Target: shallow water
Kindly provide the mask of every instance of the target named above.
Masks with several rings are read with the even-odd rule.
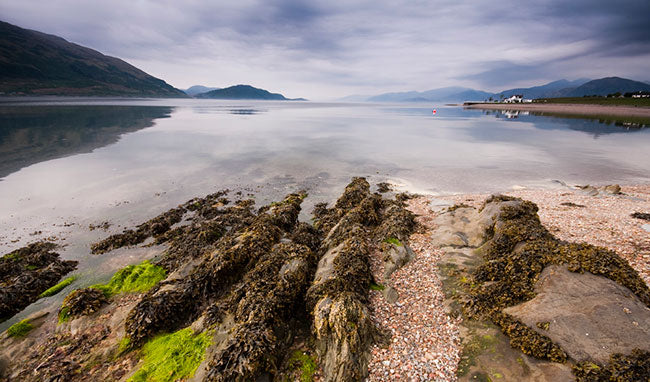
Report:
[[[515,185],[529,187],[555,187],[555,178],[571,184],[624,183],[648,182],[650,129],[638,129],[586,120],[530,116],[498,114],[437,105],[411,105],[329,104],[324,103],[190,100],[57,99],[0,101],[0,253],[5,253],[38,239],[52,237],[65,246],[60,252],[65,259],[78,259],[80,280],[74,287],[103,280],[127,262],[134,263],[151,253],[122,253],[99,256],[89,255],[89,243],[150,218],[186,200],[225,188],[255,195],[258,205],[278,199],[289,192],[305,188],[309,193],[303,217],[307,219],[314,203],[334,200],[352,176],[367,176],[372,184],[386,179],[416,192],[442,193],[507,191]],[[105,221],[112,223],[108,231],[87,229],[89,225]]]

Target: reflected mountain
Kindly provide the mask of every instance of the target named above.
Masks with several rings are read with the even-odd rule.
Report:
[[[122,134],[133,132],[153,126],[155,119],[170,117],[173,107],[118,106],[36,106],[6,107],[0,106],[0,179],[27,166],[44,161],[82,153],[89,153],[96,149],[117,142]]]
[[[517,120],[524,122],[532,122],[537,128],[546,129],[567,129],[584,132],[594,136],[596,138],[601,135],[647,131],[650,126],[650,119],[642,117],[626,117],[606,115],[582,115],[527,111],[509,110],[485,110],[483,114],[492,115],[498,118]],[[551,122],[558,122],[549,124],[540,124],[538,116],[550,117],[544,120]]]

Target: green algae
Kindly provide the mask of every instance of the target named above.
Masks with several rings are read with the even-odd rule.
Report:
[[[33,325],[29,323],[29,320],[25,319],[11,326],[7,329],[7,333],[10,337],[19,338],[25,337],[34,327]]]
[[[150,263],[146,260],[141,263],[136,265],[131,265],[121,269],[112,276],[108,283],[104,284],[97,284],[89,287],[102,291],[107,298],[122,293],[146,292],[160,281],[166,278],[167,272],[161,267]]]
[[[464,376],[470,371],[471,367],[476,365],[476,358],[481,354],[493,348],[497,342],[497,340],[494,336],[487,334],[482,335],[476,334],[471,336],[467,342],[463,344],[461,351],[460,360],[458,365],[457,374],[459,376]]]
[[[161,335],[156,337],[145,344],[142,351],[143,357],[143,365],[127,382],[161,382],[174,381],[191,377],[204,359],[206,350],[211,342],[211,336],[209,332],[195,334],[191,328],[185,328],[173,333]]]
[[[72,276],[67,278],[60,282],[56,285],[46,290],[42,293],[39,296],[39,298],[49,297],[55,295],[65,288],[66,287],[74,282],[77,278],[76,276]]]
[[[313,381],[313,376],[317,370],[317,366],[315,361],[313,357],[306,353],[299,350],[295,350],[292,354],[288,362],[291,366],[300,371],[300,382],[309,382]]]
[[[403,246],[402,242],[398,239],[394,237],[391,237],[387,238],[383,241],[386,243],[392,244],[398,246]]]
[[[69,321],[70,318],[78,316],[91,314],[95,312],[113,296],[122,293],[139,293],[146,292],[167,276],[165,269],[159,266],[152,264],[146,260],[139,264],[127,266],[116,272],[107,284],[96,284],[86,288],[74,290],[65,298],[59,311],[58,318],[60,324]]]
[[[386,288],[385,287],[384,285],[373,282],[371,282],[369,287],[371,291],[372,290],[378,291],[382,291]]]
[[[58,316],[58,323],[61,324],[69,321],[71,317],[70,312],[70,308],[66,306],[62,306],[59,311]]]

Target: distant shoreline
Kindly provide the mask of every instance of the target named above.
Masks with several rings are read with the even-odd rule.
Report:
[[[539,113],[550,113],[593,116],[603,116],[642,117],[646,117],[650,118],[650,107],[612,106],[604,105],[582,104],[544,104],[540,103],[526,104],[517,104],[513,103],[509,104],[495,103],[480,103],[478,104],[465,105],[464,108],[469,109],[492,110],[506,110],[527,111]]]

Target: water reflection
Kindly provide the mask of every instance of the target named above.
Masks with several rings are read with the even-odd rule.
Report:
[[[603,135],[636,132],[641,131],[650,127],[650,119],[642,117],[626,117],[603,115],[604,116],[582,115],[554,113],[531,111],[509,110],[484,110],[484,115],[491,115],[495,117],[512,120],[517,119],[521,121],[533,122],[541,128],[562,129],[568,129],[585,132],[596,138]],[[539,123],[539,115],[544,117],[553,124]]]
[[[227,105],[219,106],[211,105],[207,106],[203,105],[204,106],[196,106],[191,109],[198,114],[222,114],[245,115],[252,115],[269,112],[268,110],[263,108],[253,108],[249,106],[231,105]]]
[[[650,157],[647,153],[650,129],[629,129],[588,120],[542,117],[520,114],[510,119],[463,108],[432,105],[371,105],[193,100],[101,100],[65,104],[0,106],[0,174],[6,176],[0,184],[0,245],[5,253],[37,239],[51,238],[67,245],[61,249],[62,258],[79,260],[80,286],[103,281],[126,262],[138,262],[140,258],[92,256],[89,252],[90,243],[146,220],[188,199],[226,188],[232,190],[231,199],[254,197],[258,207],[304,188],[309,194],[303,205],[303,218],[309,219],[314,203],[334,201],[352,176],[367,176],[371,184],[386,180],[407,185],[413,192],[501,192],[517,185],[534,187],[558,179],[574,184],[649,182]],[[107,221],[112,224],[107,232],[87,228]]]
[[[24,167],[48,160],[69,156],[74,154],[91,152],[96,149],[117,142],[121,135],[152,126],[155,119],[170,117],[172,107],[106,106],[23,106],[19,107],[1,106],[0,111],[0,179]]]

